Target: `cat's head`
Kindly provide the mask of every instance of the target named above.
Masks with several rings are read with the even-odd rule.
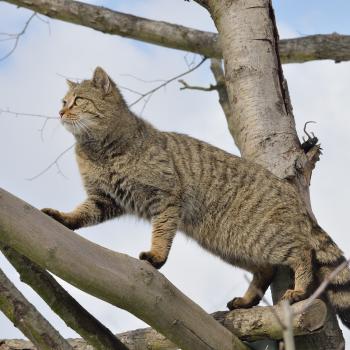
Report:
[[[60,111],[61,120],[66,129],[76,136],[82,136],[88,138],[98,137],[101,133],[105,133],[115,122],[115,115],[119,110],[127,107],[120,93],[115,84],[105,71],[101,68],[97,67],[94,72],[91,80],[85,80],[80,83],[77,83],[67,80],[69,89],[62,101],[63,105]]]

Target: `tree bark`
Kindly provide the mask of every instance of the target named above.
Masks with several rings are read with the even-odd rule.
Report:
[[[282,330],[281,326],[276,318],[276,314],[281,319],[283,319],[282,307],[279,305],[271,307],[256,307],[244,310],[244,309],[227,312],[217,312],[211,315],[224,326],[243,340],[250,341],[254,341],[267,338],[274,339],[282,339]],[[178,347],[152,328],[145,328],[118,334],[117,336],[122,342],[126,344],[130,350],[176,350]],[[315,333],[322,327],[326,317],[326,305],[320,300],[315,300],[307,311],[299,312],[305,306],[305,301],[292,305],[293,312],[297,314],[293,321],[293,329],[296,336]],[[4,350],[8,347],[12,347],[16,349],[23,349],[34,350],[35,348],[30,342],[17,340],[4,340],[0,345],[0,350]],[[80,339],[69,339],[70,344],[77,350],[87,350],[92,348],[86,342]]]
[[[71,231],[33,207],[1,189],[0,194],[0,240],[3,245],[8,245],[31,260],[80,289],[114,305],[127,310],[150,325],[165,336],[183,350],[214,350],[248,350],[247,346],[172,285],[164,276],[147,263],[112,251],[97,245],[75,234]]]
[[[226,85],[232,112],[229,116],[228,123],[236,143],[240,150],[243,157],[262,165],[280,178],[287,179],[294,184],[310,213],[313,217],[309,194],[309,180],[316,158],[309,158],[302,150],[297,136],[293,114],[286,82],[284,78],[278,51],[278,35],[272,5],[269,0],[208,0],[209,10],[219,32],[225,65]],[[299,342],[298,350],[305,350],[311,347],[321,350],[337,349],[343,342],[342,332],[339,328],[334,312],[329,308],[329,317],[323,331],[322,336],[306,337]],[[276,299],[278,294],[282,293],[290,282],[283,268],[277,279],[277,285],[272,289]]]
[[[161,46],[197,53],[207,57],[222,58],[222,50],[219,38],[216,33],[207,32],[161,21],[152,20],[118,12],[99,6],[69,0],[0,0],[1,1],[11,3],[20,7],[24,7],[52,18],[88,27],[102,32],[126,37]],[[315,60],[333,60],[337,62],[350,60],[350,35],[340,35],[335,33],[327,35],[314,35],[291,39],[284,39],[280,41],[280,56],[283,63],[300,63]]]
[[[1,269],[0,271],[0,309],[13,323],[19,329],[33,342],[37,348],[44,350],[72,350],[71,345],[63,338],[60,335],[32,304],[27,301],[27,300],[5,275]]]
[[[113,349],[114,350],[129,350],[118,338],[113,335],[113,333],[82,307],[49,273],[27,258],[8,246],[3,246],[0,241],[0,249],[5,256],[14,267],[20,275],[21,281],[26,283],[33,288],[59,317],[71,328],[75,331],[97,350]]]

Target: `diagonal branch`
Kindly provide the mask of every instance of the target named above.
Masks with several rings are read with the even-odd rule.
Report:
[[[49,273],[27,258],[8,246],[3,246],[0,242],[0,249],[5,256],[18,272],[22,281],[26,283],[36,291],[50,307],[65,323],[79,334],[90,344],[97,350],[103,350],[107,349],[116,350],[126,350],[128,349],[118,338],[113,335],[111,331],[85,310]]]
[[[0,240],[3,244],[8,245],[34,262],[75,286],[107,302],[129,311],[160,332],[183,350],[197,349],[202,350],[248,350],[247,346],[172,285],[164,276],[147,263],[112,251],[95,244],[74,233],[38,210],[5,191],[0,189]]]
[[[22,294],[12,283],[0,268],[0,309],[13,323],[17,327],[35,344],[37,348],[45,350],[55,349],[60,350],[72,350],[71,345],[64,339],[26,298]]]
[[[99,6],[83,3],[77,1],[59,0],[0,0],[22,7],[27,8],[52,18],[88,27],[102,32],[130,38],[161,46],[197,53],[206,57],[223,58],[218,34],[199,30],[165,22],[152,20],[118,12]],[[340,35],[335,33],[327,35],[312,35],[299,38],[280,40],[279,49],[282,63],[300,63],[315,60],[323,60],[328,59],[337,62],[350,60],[350,35]]]

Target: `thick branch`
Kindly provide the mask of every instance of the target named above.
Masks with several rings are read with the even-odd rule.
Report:
[[[280,56],[283,63],[301,63],[316,60],[334,60],[336,63],[350,60],[350,35],[342,35],[335,33],[331,34],[313,35],[290,39],[284,39],[280,40],[279,45]]]
[[[228,312],[216,312],[212,316],[231,331],[242,339],[249,341],[254,341],[267,338],[274,339],[282,339],[282,330],[277,320],[271,316],[271,307],[256,307],[244,310],[244,309]],[[326,317],[326,305],[320,300],[314,300],[311,304],[310,308],[305,312],[299,313],[307,302],[305,301],[292,305],[292,309],[296,316],[293,321],[293,331],[296,336],[313,333],[322,327]],[[175,350],[178,348],[163,336],[151,328],[144,328],[118,334],[117,336],[128,346],[130,350],[144,349],[153,350]],[[4,340],[3,345],[10,346],[16,344],[16,349],[35,349],[29,342],[16,340]],[[80,339],[70,340],[71,345],[78,350],[88,350],[86,343]],[[283,318],[283,314],[282,305],[272,307],[279,317]],[[0,350],[5,350],[6,348],[0,346]]]
[[[106,33],[122,36],[166,47],[197,53],[207,57],[222,58],[222,52],[217,34],[165,22],[152,20],[118,12],[105,8],[76,1],[60,0],[0,0],[33,10],[49,17],[84,26]],[[280,55],[283,63],[300,63],[315,60],[329,59],[338,62],[350,60],[350,35],[331,34],[329,35],[315,35],[292,39],[285,39],[280,41]]]
[[[0,269],[0,309],[14,324],[18,328],[40,349],[45,350],[50,350],[54,349],[61,350],[72,350],[72,348],[68,342],[63,338],[39,312],[22,294],[12,283]]]
[[[2,246],[0,241],[0,249],[9,261],[16,269],[20,275],[21,280],[29,285],[38,293],[57,315],[61,317],[69,327],[73,329],[97,350],[113,349],[118,350],[127,350],[127,347],[114,336],[111,331],[85,310],[50,274],[24,256],[18,253],[10,247]]]
[[[157,330],[184,350],[190,349],[207,350],[248,350],[247,346],[172,285],[165,277],[146,262],[131,258],[126,255],[117,253],[97,245],[75,234],[71,231],[33,207],[1,189],[0,194],[0,240],[44,268],[84,291],[114,305],[129,311]]]
[[[207,57],[220,56],[220,49],[217,34],[208,32],[200,31],[182,26],[159,21],[152,20],[118,12],[102,7],[69,0],[5,0],[18,6],[27,8],[52,18],[59,19],[64,21],[89,27],[105,33],[113,34],[135,39],[162,46],[188,51],[199,53]]]

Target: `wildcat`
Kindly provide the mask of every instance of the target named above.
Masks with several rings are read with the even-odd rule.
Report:
[[[96,224],[128,213],[150,220],[152,224],[152,239],[151,250],[140,253],[140,258],[159,268],[166,262],[175,233],[179,230],[195,240],[204,248],[231,264],[245,269],[253,273],[253,279],[244,296],[231,300],[228,304],[229,309],[250,307],[260,302],[259,291],[265,292],[273,279],[275,267],[279,265],[287,265],[294,271],[295,277],[294,289],[287,290],[282,298],[295,302],[308,296],[315,277],[319,282],[345,259],[340,250],[328,235],[312,221],[296,191],[288,182],[279,179],[261,166],[230,154],[213,146],[185,135],[160,131],[130,111],[116,85],[102,68],[97,67],[91,80],[85,80],[78,84],[68,81],[69,90],[63,100],[63,106],[60,112],[62,124],[76,137],[76,157],[88,198],[71,212],[66,213],[45,207],[44,212],[72,230]],[[346,326],[350,328],[350,269],[345,267],[327,288],[327,296]]]

